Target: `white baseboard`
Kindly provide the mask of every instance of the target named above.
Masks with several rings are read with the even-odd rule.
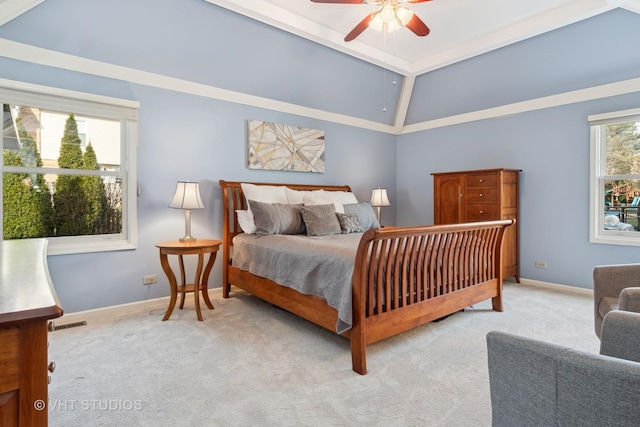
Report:
[[[149,303],[149,302],[169,300],[170,296],[165,296],[156,298],[148,299],[115,305],[86,310],[75,312],[65,312],[62,318],[66,316],[78,316],[89,315],[106,310],[114,309],[137,305]],[[218,287],[216,288],[212,288],[208,290],[210,296],[212,297],[222,293],[222,287]]]
[[[554,283],[540,281],[536,280],[520,278],[520,284],[522,285],[534,287],[543,288],[550,290],[567,293],[571,293],[581,295],[593,296],[593,289],[582,288]]]
[[[505,281],[506,284],[522,285],[527,286],[542,288],[558,292],[571,293],[579,295],[593,295],[593,290],[589,289],[553,283],[521,278],[519,284],[515,283],[514,281],[508,280]],[[130,306],[143,304],[155,301],[161,301],[168,300],[169,296],[168,296],[138,301],[110,306],[86,310],[77,312],[65,313],[64,316],[78,316],[89,315],[106,310],[121,308]],[[222,292],[222,287],[209,289],[209,295],[213,297],[219,296]]]

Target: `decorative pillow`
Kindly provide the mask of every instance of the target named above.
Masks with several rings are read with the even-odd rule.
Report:
[[[357,199],[354,194],[350,192],[334,191],[322,191],[320,192],[311,192],[303,196],[303,201],[305,206],[320,205],[333,203],[337,213],[344,213],[343,205],[346,203],[357,203]]]
[[[335,213],[339,221],[341,228],[343,234],[354,233],[359,233],[364,231],[364,229],[358,218],[358,216],[354,213],[348,213],[343,214],[339,213]]]
[[[359,202],[353,192],[339,191],[325,191],[332,197],[337,201],[343,204],[354,204]]]
[[[247,234],[252,234],[256,233],[256,227],[253,216],[252,212],[248,210],[236,210],[237,217],[239,225],[243,232]]]
[[[377,219],[376,214],[371,205],[370,202],[359,202],[361,203],[349,204],[345,204],[344,209],[345,213],[353,213],[357,215],[360,222],[364,230],[367,230],[371,228],[380,228],[380,225]]]
[[[247,183],[241,183],[241,187],[248,206],[249,217],[252,222],[254,221],[253,214],[249,205],[249,200],[252,200],[265,203],[279,203],[286,204],[288,203],[286,194],[283,186],[258,185]]]
[[[320,205],[304,206],[302,208],[302,215],[306,228],[308,236],[316,236],[337,234],[341,234],[342,230],[340,224],[336,215],[335,206],[331,204]]]
[[[289,204],[304,204],[304,196],[308,194],[319,193],[323,193],[325,190],[297,190],[291,189],[285,186],[285,191]]]
[[[256,229],[256,234],[260,235],[279,234],[303,234],[307,232],[302,218],[301,212],[303,205],[297,204],[284,204],[276,203],[272,204],[249,200],[249,204],[253,213]]]

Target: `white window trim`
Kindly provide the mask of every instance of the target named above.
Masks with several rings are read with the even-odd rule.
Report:
[[[590,227],[589,239],[590,243],[636,246],[640,246],[640,232],[629,232],[604,229],[604,195],[601,190],[603,177],[599,172],[603,170],[602,163],[606,154],[606,150],[602,125],[635,121],[640,121],[640,108],[588,116],[590,128]],[[615,175],[608,178],[621,179],[640,179],[640,175]]]
[[[127,182],[123,189],[123,201],[126,200],[126,212],[123,212],[123,232],[117,235],[103,235],[56,237],[48,238],[48,255],[54,255],[136,249],[137,244],[137,170],[138,120],[139,102],[32,84],[4,79],[0,79],[0,101],[4,103],[32,106],[55,111],[70,112],[84,116],[92,116],[122,121],[121,149],[122,157],[121,167]],[[1,172],[7,171],[11,168],[0,166]],[[2,215],[2,206],[0,202],[0,219]],[[0,180],[0,190],[2,190],[2,180]]]

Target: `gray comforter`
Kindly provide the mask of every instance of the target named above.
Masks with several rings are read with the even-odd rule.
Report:
[[[273,235],[263,236],[240,234],[234,238],[232,265],[296,290],[300,293],[317,296],[326,300],[328,305],[338,310],[338,319],[335,332],[341,333],[351,328],[352,322],[352,278],[355,256],[362,233],[321,236],[291,235]]]

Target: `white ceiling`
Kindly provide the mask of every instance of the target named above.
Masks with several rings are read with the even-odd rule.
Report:
[[[344,36],[369,13],[377,9],[374,5],[362,4],[328,4],[314,3],[309,0],[203,0],[327,46],[347,54],[394,71],[407,76],[415,76],[561,27],[608,11],[618,7],[640,13],[640,0],[434,0],[430,2],[408,5],[432,30],[427,37],[419,37],[404,28],[386,35],[368,28],[355,40],[347,43],[343,41]],[[0,25],[4,24],[46,0],[0,0]]]
[[[203,0],[327,46],[353,56],[408,76],[421,74],[474,56],[620,7],[640,13],[640,0],[438,0],[417,4],[407,4],[432,30],[427,37],[417,37],[405,27],[387,35],[368,28],[355,40],[347,43],[343,41],[345,35],[369,13],[377,9],[374,5],[362,4],[326,4],[314,3],[309,0]]]

